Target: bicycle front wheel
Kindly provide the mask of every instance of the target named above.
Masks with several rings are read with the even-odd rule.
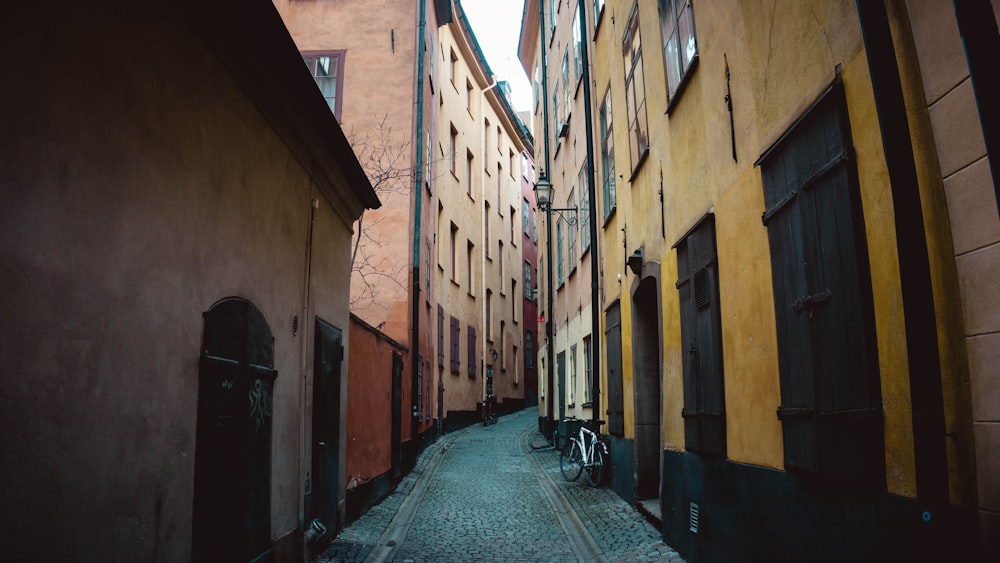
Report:
[[[600,485],[603,480],[605,471],[606,458],[599,444],[594,446],[593,458],[593,463],[587,466],[586,471],[588,484],[592,487],[596,487]]]
[[[575,481],[580,477],[583,467],[582,452],[575,440],[571,439],[567,442],[560,455],[560,468],[565,479],[569,481]]]

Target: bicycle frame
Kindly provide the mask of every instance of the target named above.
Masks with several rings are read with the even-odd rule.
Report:
[[[604,472],[604,466],[609,457],[607,445],[598,434],[581,424],[576,436],[568,435],[566,444],[561,455],[560,463],[564,476],[567,480],[575,481],[585,469],[591,486],[597,486],[603,480]],[[566,422],[576,422],[576,419],[567,419]]]

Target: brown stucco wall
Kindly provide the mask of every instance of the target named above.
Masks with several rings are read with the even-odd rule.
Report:
[[[300,326],[310,327],[313,320],[302,318],[305,262],[312,199],[318,199],[310,310],[346,330],[351,214],[331,205],[312,182],[298,159],[207,46],[178,22],[136,9],[111,18],[95,8],[92,15],[27,20],[0,41],[3,67],[19,78],[7,82],[0,97],[5,163],[0,172],[0,305],[4,318],[0,332],[0,354],[4,359],[0,449],[5,552],[14,560],[117,561],[190,560],[198,369],[204,310],[228,295],[246,298],[261,310],[275,338],[271,486],[271,539],[276,542],[300,525],[302,468],[310,462],[300,450],[304,394],[312,351],[302,352],[306,330],[292,335],[292,316],[300,315]],[[62,60],[57,74],[49,67],[52,60]]]

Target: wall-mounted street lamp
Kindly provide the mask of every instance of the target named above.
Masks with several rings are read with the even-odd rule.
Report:
[[[554,193],[554,188],[552,184],[548,179],[543,170],[533,188],[536,195],[536,201],[540,209],[545,212],[549,217],[552,213],[556,213],[570,225],[575,225],[579,222],[577,215],[578,211],[578,207],[564,208],[553,208],[552,205]]]
[[[627,259],[627,264],[630,270],[636,275],[641,275],[643,259],[642,247],[634,251]]]

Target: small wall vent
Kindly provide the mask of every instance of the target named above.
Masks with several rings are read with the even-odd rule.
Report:
[[[699,505],[691,501],[689,512],[689,528],[692,533],[698,533],[699,525]]]

